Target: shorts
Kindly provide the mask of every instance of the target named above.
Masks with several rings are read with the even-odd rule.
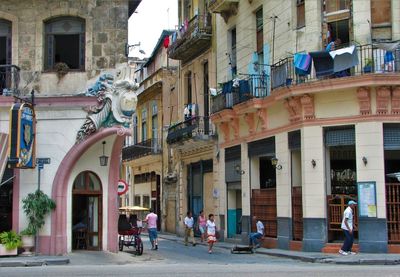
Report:
[[[205,233],[205,229],[207,229],[203,226],[199,226],[199,230],[201,234],[204,234]]]
[[[208,243],[213,243],[217,241],[216,237],[213,235],[208,235],[207,239]]]
[[[150,241],[154,241],[153,240],[157,239],[157,228],[149,228],[148,231]]]

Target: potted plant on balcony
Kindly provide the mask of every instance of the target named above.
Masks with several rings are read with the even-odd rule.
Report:
[[[9,232],[4,232],[0,233],[0,256],[2,256],[17,255],[17,248],[21,246],[21,239],[19,235],[14,231],[7,231]]]
[[[22,207],[28,221],[28,227],[23,231],[27,235],[36,236],[45,223],[45,216],[50,212],[56,208],[56,203],[50,198],[41,190],[37,190],[33,193],[29,193],[22,201],[23,205]]]
[[[364,60],[364,64],[363,71],[365,73],[370,73],[372,72],[373,64],[373,60],[371,58],[367,58]]]

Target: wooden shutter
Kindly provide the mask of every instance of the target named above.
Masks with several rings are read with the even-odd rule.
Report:
[[[46,49],[47,51],[46,56],[46,60],[45,69],[52,69],[54,64],[54,36],[52,35],[47,35],[46,40]]]
[[[79,68],[82,70],[86,69],[85,68],[85,35],[84,33],[79,35]]]
[[[297,3],[297,28],[300,28],[305,26],[305,5],[304,0],[298,0]]]
[[[12,62],[12,39],[11,35],[6,37],[6,64],[11,64]]]

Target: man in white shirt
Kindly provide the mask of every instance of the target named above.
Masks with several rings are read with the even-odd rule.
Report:
[[[343,255],[356,254],[356,253],[351,251],[354,239],[353,213],[354,209],[357,204],[355,201],[351,200],[348,203],[348,207],[345,209],[341,226],[341,229],[343,229],[345,237],[344,243],[339,251],[339,254]]]
[[[250,237],[249,235],[250,241],[250,246],[256,247],[259,248],[260,246],[260,241],[264,236],[264,226],[262,222],[258,220],[256,216],[253,216],[253,221],[256,222],[257,232],[255,233],[250,233]]]
[[[188,210],[187,215],[184,220],[185,230],[185,246],[189,245],[188,244],[188,237],[190,236],[192,240],[193,244],[193,246],[196,246],[196,242],[195,241],[193,228],[194,226],[194,220],[190,211],[189,212]]]

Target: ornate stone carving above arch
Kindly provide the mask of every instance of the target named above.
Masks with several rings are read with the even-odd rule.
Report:
[[[387,86],[381,86],[376,88],[376,114],[384,115],[388,113],[390,100],[391,92],[391,88]]]
[[[357,97],[359,102],[360,114],[363,115],[367,115],[371,114],[371,107],[370,88],[368,87],[359,87],[357,90]]]
[[[392,92],[391,107],[391,113],[394,114],[399,115],[400,113],[400,86],[395,86],[397,87],[394,87]]]
[[[224,137],[224,141],[226,142],[230,140],[230,133],[229,122],[221,122],[219,125],[220,130],[221,130]]]

